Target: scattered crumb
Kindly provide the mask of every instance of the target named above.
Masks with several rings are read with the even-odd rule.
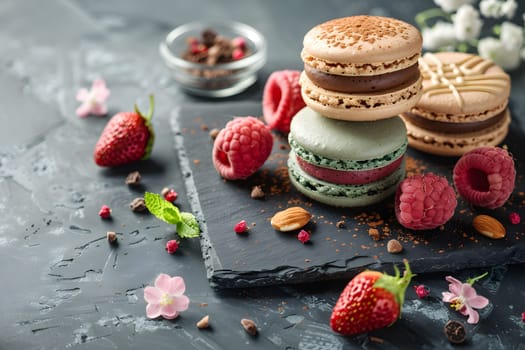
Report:
[[[108,231],[106,235],[107,239],[109,243],[115,243],[117,240],[117,235],[116,233],[112,231]]]
[[[199,159],[195,159],[194,158],[193,163],[196,165],[200,164],[200,160]]]
[[[378,241],[380,238],[380,234],[378,229],[374,228],[370,228],[368,231],[369,236],[375,241]]]
[[[140,197],[134,199],[133,200],[130,204],[130,207],[132,211],[137,212],[142,212],[146,210],[147,210],[147,208],[145,204],[144,198]]]
[[[219,133],[220,131],[219,129],[215,128],[214,128],[209,131],[210,138],[213,140],[215,140],[215,139]]]
[[[340,229],[345,227],[345,221],[343,220],[341,220],[335,223],[336,227]]]
[[[141,176],[139,172],[138,171],[134,171],[130,173],[126,176],[125,183],[128,185],[135,185],[139,184],[141,180]]]
[[[373,336],[369,336],[369,340],[374,343],[379,344],[383,344],[384,340],[381,338]]]
[[[204,329],[209,327],[209,315],[206,315],[200,320],[196,323],[197,328],[200,329]]]
[[[208,131],[209,129],[208,125],[206,124],[201,124],[200,127],[200,129],[204,131]]]
[[[396,239],[392,239],[388,241],[387,246],[387,251],[392,254],[395,254],[400,253],[403,251],[403,247],[401,243],[397,240]]]
[[[254,199],[260,199],[265,197],[265,193],[260,185],[257,185],[253,187],[250,194],[250,197]]]

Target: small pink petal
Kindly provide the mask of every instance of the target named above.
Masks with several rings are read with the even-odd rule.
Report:
[[[99,116],[108,114],[107,113],[107,106],[104,104],[96,104],[91,107],[91,114],[97,115]]]
[[[153,319],[158,318],[160,315],[161,317],[161,308],[160,304],[147,304],[146,309],[146,314],[148,318]]]
[[[456,296],[458,295],[448,292],[442,292],[443,301],[446,302],[450,303],[451,302],[458,297]]]
[[[466,283],[462,285],[461,295],[465,297],[467,299],[473,298],[477,296],[477,293],[475,289],[470,285]]]
[[[489,300],[486,298],[482,296],[477,295],[476,297],[470,298],[467,301],[470,306],[477,309],[480,309],[485,307],[489,304]]]
[[[467,320],[467,323],[472,324],[477,324],[479,321],[479,316],[478,312],[471,308],[467,308],[467,312],[469,316]]]
[[[166,292],[169,290],[171,281],[170,283],[171,278],[169,275],[165,274],[160,274],[156,279],[154,283],[155,285],[155,287],[159,288],[161,291]]]
[[[173,303],[170,305],[174,305],[175,308],[180,312],[185,311],[187,310],[189,306],[190,300],[187,296],[183,295],[179,296],[177,296],[173,298]]]
[[[92,90],[102,89],[106,89],[106,85],[105,81],[101,78],[97,78],[93,81],[92,86]]]
[[[185,290],[185,283],[183,278],[179,276],[176,276],[171,278],[168,285],[166,290],[165,291],[169,294],[173,296],[176,295],[180,295],[184,294]]]
[[[147,286],[144,290],[144,300],[148,303],[158,303],[160,300],[163,294],[161,290],[157,288],[149,286]]]
[[[173,304],[172,304],[162,307],[161,312],[161,316],[165,318],[166,319],[173,319],[177,317],[178,317],[178,312],[176,308]]]
[[[457,295],[460,295],[462,284],[463,286],[463,283],[455,278],[451,276],[447,276],[445,279],[449,282],[450,282],[449,287],[449,291]]]
[[[89,114],[91,110],[91,108],[89,102],[83,102],[76,110],[76,114],[80,117],[87,117]]]
[[[86,88],[82,88],[78,90],[76,97],[77,100],[82,102],[87,100],[89,97],[89,92]]]

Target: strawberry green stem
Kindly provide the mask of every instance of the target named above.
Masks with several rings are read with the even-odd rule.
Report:
[[[399,269],[394,265],[395,276],[384,274],[375,282],[374,287],[377,288],[382,288],[388,291],[393,294],[399,306],[400,310],[399,314],[401,315],[402,307],[404,303],[405,295],[406,290],[412,279],[415,275],[413,274],[411,270],[407,259],[403,259],[405,270],[403,275],[401,278]]]
[[[488,274],[488,272],[485,272],[484,274],[471,278],[467,279],[466,283],[470,285],[472,285],[477,281],[487,276]]]
[[[143,119],[145,125],[148,129],[150,134],[148,140],[142,159],[146,159],[149,158],[153,148],[155,137],[153,126],[151,120],[153,116],[154,110],[154,95],[150,93],[149,98],[150,103],[147,115],[142,114],[137,104],[134,105],[134,109],[137,114]]]

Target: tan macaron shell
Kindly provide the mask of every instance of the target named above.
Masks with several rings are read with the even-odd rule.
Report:
[[[304,102],[311,108],[326,117],[335,119],[353,121],[370,121],[388,118],[407,111],[411,109],[418,101],[422,93],[421,84],[421,77],[414,83],[410,83],[392,90],[363,94],[349,94],[327,90],[313,84],[303,71],[300,78],[301,92]]]
[[[511,120],[508,108],[505,113],[505,118],[496,124],[486,129],[475,132],[459,134],[441,133],[420,128],[413,124],[406,122],[407,133],[409,146],[426,153],[443,156],[460,156],[478,147],[491,146],[497,146],[503,141],[508,133],[509,126]]]
[[[313,28],[305,35],[301,55],[303,62],[318,70],[331,74],[342,75],[378,75],[406,68],[416,64],[420,55],[422,43],[420,32],[413,26],[397,19],[375,16],[353,16],[328,21]]]
[[[500,113],[506,108],[510,92],[510,77],[499,67],[491,61],[472,54],[453,52],[443,52],[441,53],[428,53],[421,57],[419,66],[423,76],[423,94],[417,105],[411,112],[427,119],[452,123],[459,123],[474,122],[488,119]]]

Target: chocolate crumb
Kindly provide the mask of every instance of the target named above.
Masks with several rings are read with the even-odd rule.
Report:
[[[341,220],[335,223],[336,227],[340,229],[345,227],[345,221]]]
[[[396,239],[392,239],[388,241],[387,246],[387,251],[392,254],[395,254],[400,253],[403,251],[403,247],[401,243],[397,240]]]
[[[216,140],[215,139],[219,133],[220,131],[220,129],[216,128],[214,128],[209,131],[209,134],[212,140]]]
[[[458,321],[451,320],[446,323],[446,324],[444,328],[445,336],[446,334],[448,341],[454,344],[460,344],[464,342],[466,338],[466,332],[465,328],[462,323]]]
[[[253,336],[255,336],[257,333],[257,327],[253,320],[247,319],[241,319],[241,324],[247,333],[248,333]]]
[[[117,235],[116,233],[112,231],[108,231],[106,235],[107,239],[109,243],[115,243],[117,240]]]
[[[134,199],[133,200],[130,204],[130,207],[132,211],[137,212],[142,212],[146,210],[147,208],[145,204],[144,198],[140,197]]]
[[[380,235],[379,230],[374,228],[370,228],[368,231],[369,236],[375,241],[378,241],[380,239]]]
[[[254,199],[260,199],[265,197],[265,193],[260,185],[257,185],[253,187],[250,194],[250,197]]]
[[[141,180],[141,176],[139,172],[138,171],[134,171],[130,173],[126,176],[125,183],[128,185],[134,185],[139,184]]]

